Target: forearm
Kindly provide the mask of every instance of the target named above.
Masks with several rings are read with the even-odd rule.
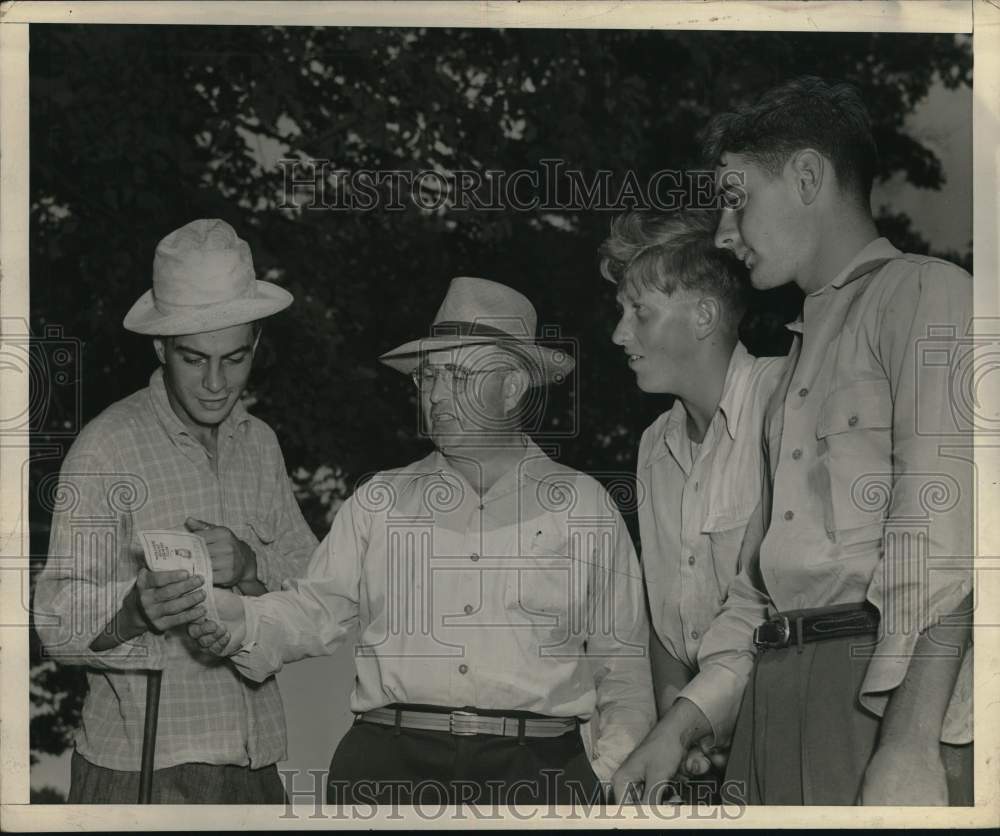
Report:
[[[936,750],[940,738],[943,722],[962,662],[963,653],[971,637],[970,613],[971,593],[956,609],[948,620],[956,623],[938,625],[923,632],[918,639],[904,679],[891,695],[880,727],[880,745],[904,745]]]
[[[691,679],[691,673],[687,667],[668,652],[654,630],[650,629],[650,655],[653,687],[658,717],[663,717],[674,701],[679,693]]]
[[[145,633],[149,626],[142,615],[138,600],[138,590],[134,585],[123,601],[122,606],[115,614],[104,628],[92,641],[89,646],[90,650],[97,652],[102,652],[110,650]]]

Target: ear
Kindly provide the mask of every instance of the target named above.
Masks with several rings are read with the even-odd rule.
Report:
[[[160,337],[154,337],[153,340],[154,349],[161,365],[165,363],[166,347],[164,339]]]
[[[527,391],[529,387],[528,373],[519,367],[507,373],[504,383],[504,389],[503,391],[505,412],[509,414],[515,411],[519,405],[523,396]]]
[[[817,151],[808,148],[796,152],[789,161],[797,194],[804,205],[811,205],[817,198],[821,190],[827,170],[825,158]]]
[[[716,332],[722,320],[723,310],[721,303],[717,298],[710,296],[704,296],[697,300],[694,307],[694,324],[696,337],[700,340],[706,339]]]

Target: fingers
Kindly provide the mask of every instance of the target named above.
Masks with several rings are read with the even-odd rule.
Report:
[[[184,524],[189,532],[197,532],[206,529],[212,528],[211,524],[199,519],[192,517],[187,517]]]
[[[189,573],[185,570],[177,570],[153,572],[144,567],[139,571],[136,583],[140,590],[162,587],[189,578]]]
[[[206,619],[188,626],[188,634],[197,641],[201,648],[217,655],[222,655],[230,640],[230,633],[226,627],[211,620]]]
[[[701,776],[709,773],[712,766],[709,756],[699,749],[692,749],[687,756],[684,765],[684,771],[690,776]]]
[[[185,579],[172,582],[152,588],[147,588],[144,592],[144,598],[149,600],[149,603],[162,603],[182,597],[200,589],[203,585],[203,579],[198,574]]]
[[[202,606],[197,606],[192,609],[185,610],[173,615],[168,615],[157,618],[150,618],[154,625],[160,632],[164,632],[170,629],[184,625],[192,621],[203,619],[206,614],[206,609]]]

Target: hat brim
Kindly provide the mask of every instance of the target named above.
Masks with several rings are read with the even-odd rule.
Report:
[[[275,314],[288,307],[293,301],[292,294],[271,282],[256,280],[255,298],[240,299],[208,306],[165,314],[156,308],[151,290],[147,291],[132,307],[126,315],[123,322],[125,328],[136,333],[157,336],[173,336],[209,332],[251,322]]]
[[[562,383],[575,367],[574,358],[561,348],[553,348],[534,341],[515,339],[505,340],[484,338],[480,336],[450,336],[434,336],[408,342],[379,357],[380,362],[404,374],[409,374],[416,369],[423,355],[433,351],[440,351],[468,347],[494,345],[507,349],[527,359],[534,372],[533,383],[542,384]]]

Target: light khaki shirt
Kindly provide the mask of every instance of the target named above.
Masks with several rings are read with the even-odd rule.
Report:
[[[248,637],[231,659],[246,676],[261,681],[291,660],[330,653],[357,628],[356,679],[350,707],[356,714],[395,702],[530,711],[557,717],[597,718],[592,766],[601,779],[609,778],[656,722],[648,654],[648,630],[639,567],[629,535],[612,498],[594,478],[556,463],[527,438],[523,458],[481,497],[438,451],[407,467],[378,474],[343,504],[303,578],[286,583],[284,590],[244,601]]]
[[[776,612],[869,600],[881,611],[880,635],[858,698],[865,707],[881,717],[892,691],[904,680],[919,633],[955,608],[971,590],[973,483],[970,382],[972,286],[968,273],[935,258],[901,253],[883,238],[866,246],[832,282],[806,297],[801,321],[788,326],[797,333],[784,378],[768,411],[765,436],[774,489],[749,527],[765,532],[757,560],[751,555],[700,649],[698,702],[721,742],[731,733],[753,659],[752,634],[762,602]],[[972,653],[967,652],[940,736],[948,743],[967,743],[972,737]]]
[[[638,456],[639,523],[642,546],[642,565],[653,627],[666,650],[695,674],[701,640],[724,603],[730,585],[739,568],[739,554],[746,526],[760,499],[763,470],[761,438],[764,409],[777,384],[784,358],[754,358],[738,342],[730,359],[720,402],[693,461],[687,433],[687,412],[679,399],[643,433]],[[766,607],[760,607],[761,621],[766,615]]]

